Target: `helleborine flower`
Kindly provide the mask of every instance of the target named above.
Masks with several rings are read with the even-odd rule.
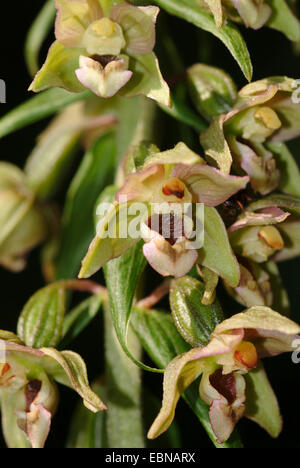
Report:
[[[283,211],[277,207],[273,206],[255,212],[246,212],[240,216],[238,220],[228,229],[231,244],[234,250],[237,254],[259,263],[267,261],[276,251],[281,251],[284,247],[284,241],[276,225],[285,221],[291,214]]]
[[[45,239],[48,233],[47,223],[44,215],[41,209],[36,202],[34,193],[26,184],[25,175],[20,169],[10,163],[0,162],[0,265],[1,265],[13,271],[21,271],[25,266],[25,257],[27,253]]]
[[[181,395],[192,382],[202,375],[199,390],[201,398],[209,405],[209,416],[211,425],[218,442],[222,443],[228,439],[239,419],[245,415],[256,421],[275,437],[279,434],[281,427],[281,420],[276,399],[265,374],[262,369],[256,370],[264,381],[268,394],[266,398],[272,399],[271,411],[266,418],[262,418],[258,407],[256,414],[250,413],[246,399],[247,374],[257,368],[259,358],[277,355],[294,349],[293,342],[300,331],[300,326],[269,308],[257,306],[253,307],[222,322],[216,327],[207,346],[200,348],[195,348],[173,359],[167,367],[164,376],[164,396],[161,410],[149,431],[148,436],[151,440],[158,436],[168,429],[173,419],[177,403]],[[254,403],[265,405],[266,401],[258,400]]]
[[[144,254],[151,266],[163,276],[171,275],[177,277],[185,275],[198,260],[198,254],[201,249],[204,265],[221,274],[216,264],[216,243],[220,250],[220,258],[226,257],[223,262],[224,276],[229,275],[229,283],[238,283],[238,267],[230,247],[224,225],[214,207],[222,203],[233,194],[244,188],[248,182],[248,177],[238,177],[225,174],[217,169],[207,165],[201,157],[192,151],[183,143],[179,143],[174,149],[162,152],[152,150],[138,170],[129,174],[123,186],[117,193],[113,207],[102,220],[98,228],[97,233],[83,261],[80,277],[88,277],[113,258],[120,256],[141,238],[146,242],[143,249]],[[212,237],[218,239],[210,245],[210,253],[208,253],[205,238],[202,251],[202,244],[196,247],[192,242],[197,233],[193,233],[195,220],[192,213],[187,213],[186,207],[190,208],[198,203],[205,205],[204,217],[208,225],[207,243]],[[107,235],[112,225],[121,224],[123,221],[116,221],[118,215],[125,212],[128,220],[133,220],[135,226],[139,225],[139,231],[135,239],[131,236],[129,222],[124,238],[109,239]],[[234,280],[227,267],[234,269]],[[137,217],[137,210],[142,214]],[[203,232],[203,218],[201,226]]]
[[[56,21],[55,33],[57,41],[51,47],[45,64],[35,78],[30,88],[34,91],[40,91],[48,87],[56,86],[63,87],[73,92],[79,92],[87,88],[100,97],[108,98],[114,95],[122,88],[122,95],[129,97],[138,94],[144,94],[166,105],[170,104],[169,89],[162,77],[156,57],[153,51],[155,43],[155,22],[160,9],[156,6],[136,7],[126,2],[120,2],[108,8],[106,2],[101,0],[55,0],[58,11]]]
[[[265,196],[278,187],[280,180],[280,172],[277,167],[276,160],[279,156],[273,153],[268,146],[268,142],[272,140],[277,142],[290,140],[300,134],[300,108],[292,100],[294,80],[284,77],[272,77],[246,85],[238,94],[236,101],[231,111],[226,114],[221,114],[214,119],[209,128],[202,133],[201,142],[207,155],[215,160],[221,170],[229,174],[232,166],[239,173],[243,172],[249,175],[253,190]]]
[[[200,5],[208,10],[213,14],[217,27],[221,28],[226,17],[238,23],[243,22],[245,26],[256,30],[265,25],[281,31],[290,39],[295,41],[300,38],[300,28],[298,20],[290,9],[286,1],[280,0],[275,7],[274,2],[269,2],[265,0],[199,0]]]
[[[10,448],[43,448],[50,430],[51,420],[58,403],[58,393],[56,381],[72,388],[83,398],[85,406],[93,412],[97,412],[106,409],[105,405],[89,387],[85,363],[79,355],[70,351],[59,352],[52,348],[34,349],[23,345],[19,338],[12,333],[0,331],[0,390],[3,433],[7,444]]]

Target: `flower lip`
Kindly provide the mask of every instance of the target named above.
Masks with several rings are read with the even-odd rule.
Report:
[[[90,57],[93,60],[101,64],[101,65],[104,69],[110,62],[117,60],[117,57],[114,55],[94,55]]]
[[[184,220],[175,215],[171,213],[156,213],[148,218],[147,225],[151,230],[156,232],[165,238],[169,243],[172,246],[176,244],[177,240],[185,236],[184,224]]]
[[[222,368],[219,368],[212,374],[209,377],[210,384],[222,395],[224,396],[230,405],[235,402],[236,396],[236,384],[235,379],[233,373],[227,374],[222,374]]]
[[[33,403],[40,391],[42,386],[42,382],[36,379],[34,379],[27,384],[25,390],[26,408],[26,412],[30,412],[30,408],[32,403]]]

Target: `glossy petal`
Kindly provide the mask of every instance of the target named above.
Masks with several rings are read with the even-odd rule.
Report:
[[[78,79],[85,87],[89,89],[95,94],[100,97],[107,98],[111,97],[117,93],[130,79],[132,76],[132,72],[128,70],[126,61],[122,59],[112,61],[103,68],[101,64],[95,60],[81,55],[79,64],[80,68],[75,71]]]
[[[156,37],[155,32],[155,25],[157,16],[159,12],[159,8],[155,6],[136,7],[126,2],[123,2],[113,6],[110,15],[112,19],[122,26],[123,31],[126,41],[126,51],[131,54],[147,54],[153,51]]]
[[[187,166],[183,164],[179,164],[173,171],[171,176],[177,177],[185,182],[191,192],[192,193],[197,196],[197,201],[203,203],[208,206],[216,206],[222,203],[239,191],[245,188],[249,181],[249,177],[238,177],[225,174],[217,169],[209,166],[196,164],[192,166]]]

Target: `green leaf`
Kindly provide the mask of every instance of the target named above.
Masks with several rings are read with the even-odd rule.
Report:
[[[154,100],[163,105],[170,106],[170,92],[167,84],[162,77],[157,59],[154,53],[142,55],[131,55],[130,58],[129,69],[134,72],[132,77],[125,87],[121,90],[121,94],[126,97],[130,97],[142,94]]]
[[[51,29],[55,18],[56,10],[53,0],[48,0],[44,5],[36,18],[33,22],[29,30],[26,38],[25,47],[25,56],[27,67],[33,77],[39,68],[38,60],[41,47],[43,43]]]
[[[293,13],[285,0],[266,0],[269,5],[271,6],[273,13],[267,24],[271,28],[278,30],[284,33],[290,40],[295,41],[300,41],[300,24],[297,18]]]
[[[298,166],[293,156],[290,152],[288,148],[284,143],[274,142],[267,142],[266,145],[267,149],[271,151],[274,155],[276,160],[276,165],[280,171],[280,178],[279,189],[285,193],[298,197],[300,197],[300,174]]]
[[[260,363],[257,369],[253,370],[245,375],[246,383],[246,411],[245,415],[250,419],[254,421],[266,430],[271,436],[277,438],[282,428],[282,421],[277,399],[266,374],[262,363]]]
[[[106,400],[109,408],[107,415],[107,439],[109,448],[141,448],[145,447],[141,401],[141,371],[124,352],[120,346],[114,330],[112,317],[107,303],[105,309],[105,335],[107,394]],[[132,331],[130,330],[128,334],[128,342],[134,356],[135,361],[139,360],[141,356],[141,349],[139,341]]]
[[[138,144],[143,140],[152,141],[153,123],[155,115],[156,107],[154,102],[142,96],[137,96],[129,99],[123,98],[120,99],[119,114],[119,122],[117,140],[117,162],[120,163],[130,147]]]
[[[188,78],[191,97],[196,108],[201,115],[208,120],[211,120],[220,114],[229,112],[233,106],[237,95],[236,85],[228,74],[218,68],[198,63],[188,69]]]
[[[143,346],[153,361],[161,368],[165,368],[174,357],[187,351],[190,348],[180,335],[177,330],[170,314],[153,310],[147,310],[135,308],[134,309],[131,319],[132,326]],[[242,445],[236,429],[228,441],[221,445],[217,443],[209,422],[209,408],[207,404],[202,401],[199,395],[199,382],[195,382],[183,394],[184,399],[198,418],[216,447],[221,448],[241,448]]]
[[[171,99],[172,104],[171,107],[167,106],[160,105],[160,107],[164,112],[180,122],[181,122],[191,127],[198,132],[204,131],[207,127],[207,123],[203,120],[184,102],[180,100],[172,94]]]
[[[8,113],[2,118],[0,120],[0,138],[1,138],[28,125],[43,119],[59,111],[63,108],[71,104],[86,99],[90,94],[89,90],[79,94],[71,93],[62,89],[52,89],[44,92],[39,95],[32,97],[27,101]]]
[[[75,106],[71,106],[67,108],[53,120],[43,133],[39,136],[37,144],[28,158],[24,169],[27,183],[38,197],[44,200],[53,196],[57,191],[67,171],[70,167],[76,153],[81,133],[81,129],[76,124],[76,120],[78,115],[76,103]]]
[[[204,245],[199,251],[199,256],[198,263],[210,269],[220,276],[229,284],[233,287],[235,287],[239,284],[240,276],[239,266],[236,258],[231,248],[226,229],[222,220],[222,219],[215,208],[204,206]]]
[[[83,449],[92,448],[107,448],[106,420],[107,412],[99,412],[95,414],[90,411],[80,402],[77,406],[71,420],[70,429],[67,441],[67,448],[85,448]],[[93,390],[100,398],[106,399],[106,389],[102,382],[97,382],[91,386]]]
[[[67,48],[60,43],[55,41],[49,49],[48,55],[45,63],[35,77],[33,82],[30,87],[29,90],[36,92],[42,91],[50,87],[60,87],[72,92],[78,93],[84,91],[84,87],[77,78],[75,70],[79,68],[79,59],[80,55],[84,55],[84,49],[74,48]]]
[[[217,301],[210,305],[206,305],[202,304],[205,290],[204,284],[188,276],[172,280],[170,292],[170,301],[173,318],[177,329],[182,336],[190,345],[194,347],[207,345],[211,335],[215,328],[224,318],[221,306]]]
[[[251,81],[252,75],[252,66],[248,50],[246,44],[237,28],[233,24],[228,21],[223,27],[219,28],[216,25],[213,16],[203,10],[198,4],[197,0],[170,0],[156,0],[156,3],[163,8],[169,13],[184,19],[200,28],[213,34],[221,40],[229,50],[237,62],[248,81]]]
[[[131,221],[136,218],[136,214],[128,216],[128,203],[121,204],[114,202],[108,200],[106,189],[104,192],[104,200],[100,197],[96,211],[96,217],[97,223],[96,230],[96,234],[82,262],[82,266],[78,276],[81,278],[86,278],[91,276],[104,266],[108,262],[121,256],[137,243],[139,239],[131,238],[127,230],[121,238],[119,235],[121,227],[120,220],[126,219],[127,224],[124,227],[128,229]],[[102,207],[104,206],[105,214],[101,216]],[[97,214],[99,210],[99,215]]]
[[[155,371],[159,370],[147,366],[135,359],[127,345],[127,337],[130,318],[134,296],[140,279],[146,265],[146,261],[142,249],[143,241],[140,241],[137,245],[133,247],[120,257],[110,261],[104,268],[105,277],[109,295],[112,320],[118,339],[126,355],[132,359],[137,365],[146,370]]]
[[[97,295],[94,295],[83,301],[66,315],[63,323],[62,340],[60,344],[60,348],[64,349],[67,345],[75,339],[89,324],[97,315],[101,307],[103,301],[103,297],[102,293]]]
[[[67,278],[71,278],[77,275],[80,267],[80,263],[94,235],[94,225],[93,220],[94,206],[99,195],[106,184],[111,182],[115,163],[116,143],[114,133],[110,133],[101,137],[89,151],[85,155],[78,170],[73,179],[68,192],[63,215],[63,224],[62,237],[58,259],[56,276],[58,279]]]
[[[58,282],[47,286],[37,291],[29,300],[24,307],[19,318],[17,328],[19,336],[26,345],[34,348],[49,347],[56,346],[59,342],[62,336],[63,322],[66,309],[66,289],[63,283]]]

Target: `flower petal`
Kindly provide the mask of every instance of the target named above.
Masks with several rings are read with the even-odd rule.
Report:
[[[169,242],[159,235],[157,237],[144,245],[143,250],[144,254],[152,268],[154,269],[163,276],[168,276],[181,277],[188,273],[196,262],[198,258],[198,252],[194,249],[187,249],[185,245],[189,242],[187,240],[183,245],[177,244],[171,246]]]
[[[263,195],[270,193],[278,187],[280,180],[280,173],[276,166],[276,161],[273,157],[272,153],[267,151],[262,155],[257,154],[251,147],[244,143],[239,142],[235,137],[230,138],[230,145],[232,152],[234,155],[234,163],[241,167],[249,176],[251,185],[253,189]]]
[[[67,47],[82,47],[82,39],[85,31],[89,24],[103,16],[102,10],[98,0],[55,0],[55,3],[58,10],[55,27],[55,34],[58,41]]]
[[[215,168],[207,165],[196,164],[191,166],[180,164],[173,170],[172,175],[173,177],[177,177],[185,182],[192,193],[197,195],[198,201],[208,206],[217,206],[225,201],[240,190],[244,189],[249,181],[248,175],[244,177],[232,176],[224,173]]]
[[[59,87],[64,88],[72,92],[80,92],[84,91],[84,88],[78,80],[74,71],[78,68],[80,55],[84,52],[84,49],[78,48],[67,48],[57,41],[52,44],[49,50],[46,60],[40,71],[36,75],[29,89],[30,91],[39,92],[50,87]]]
[[[282,427],[282,420],[278,403],[276,396],[272,388],[265,371],[262,363],[260,361],[258,368],[250,372],[245,376],[246,384],[246,407],[245,416],[258,424],[266,430],[272,437],[276,438],[280,434]]]
[[[85,87],[89,89],[95,94],[100,97],[107,98],[111,97],[117,93],[130,79],[132,76],[132,72],[127,69],[127,64],[123,59],[115,60],[111,62],[103,68],[101,64],[95,60],[81,55],[79,63],[80,68],[76,70],[76,75],[78,79]]]
[[[115,21],[122,26],[123,31],[127,44],[125,49],[128,53],[137,54],[147,54],[153,51],[156,39],[155,28],[156,19],[159,12],[159,8],[155,6],[136,7],[126,2],[123,2],[113,6],[110,13],[110,17]]]
[[[232,330],[241,328],[245,330],[247,339],[251,339],[254,343],[260,356],[271,356],[294,350],[293,343],[300,331],[300,326],[294,322],[274,311],[268,307],[260,306],[255,306],[226,320],[217,326],[214,332],[214,336],[226,333]]]
[[[231,232],[245,227],[246,226],[257,226],[270,225],[274,224],[281,223],[287,219],[290,215],[290,213],[286,212],[275,206],[273,207],[269,207],[261,210],[255,213],[246,211],[234,224],[229,227],[228,232]]]

